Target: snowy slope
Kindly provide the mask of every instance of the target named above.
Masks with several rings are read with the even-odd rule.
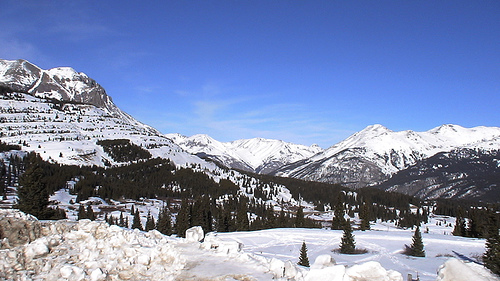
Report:
[[[216,167],[185,151],[153,128],[138,121],[118,108],[100,85],[83,73],[79,73],[68,67],[61,67],[47,70],[43,70],[24,60],[9,61],[0,59],[0,139],[4,142],[23,145],[23,150],[37,152],[46,160],[51,160],[62,164],[103,166],[106,162],[115,165],[124,163],[117,163],[106,154],[101,146],[97,145],[97,140],[126,139],[150,152],[153,157],[169,158],[179,165],[199,164],[205,167]]]
[[[382,182],[395,173],[437,153],[449,151],[459,148],[481,149],[486,151],[500,149],[500,127],[484,127],[466,128],[456,125],[444,125],[425,132],[404,131],[396,132],[390,130],[381,125],[372,125],[354,134],[343,141],[310,158],[286,166],[280,169],[276,174],[282,176],[289,176],[303,179],[339,183],[354,187],[360,187],[378,182]]]
[[[376,187],[384,190],[393,191],[431,200],[439,198],[468,199],[474,199],[485,202],[498,202],[500,199],[500,150],[487,150],[463,148],[453,150],[449,152],[444,152],[438,153],[430,157],[419,161],[414,165],[395,174],[389,179]]]
[[[277,140],[258,138],[239,140],[228,142],[220,142],[207,135],[200,134],[189,137],[183,136],[179,134],[168,134],[167,136],[184,149],[189,152],[208,158],[225,166],[265,174],[273,172],[281,166],[307,158],[322,151],[320,147],[316,145],[309,146],[299,145]]]

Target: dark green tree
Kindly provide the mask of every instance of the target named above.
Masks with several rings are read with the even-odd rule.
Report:
[[[187,199],[183,199],[181,205],[180,209],[177,215],[176,220],[175,228],[176,232],[179,237],[185,237],[185,233],[187,229],[191,226],[190,223],[190,207],[187,201]]]
[[[78,214],[77,219],[79,220],[83,219],[87,219],[87,213],[84,206],[80,204],[78,211]]]
[[[368,206],[367,204],[363,204],[360,209],[359,216],[361,221],[360,223],[360,227],[359,229],[363,231],[371,229],[370,228],[369,211]]]
[[[163,234],[167,235],[171,235],[172,233],[172,228],[171,215],[168,209],[168,207],[163,207],[160,211],[160,212],[158,216],[158,220],[156,225],[156,229]]]
[[[305,226],[305,220],[304,215],[303,208],[304,207],[300,206],[296,213],[294,224],[294,227],[300,228]]]
[[[344,204],[342,194],[343,193],[339,192],[337,197],[337,201],[334,208],[334,216],[332,220],[332,224],[331,229],[334,230],[342,230],[346,221],[344,217]]]
[[[484,265],[494,273],[500,276],[500,238],[498,224],[496,215],[493,211],[488,217],[488,236],[485,244],[486,250],[483,255],[483,259]]]
[[[137,209],[134,214],[132,225],[131,229],[136,229],[143,230],[142,224],[141,222],[139,210]]]
[[[119,216],[118,226],[123,227],[127,227],[129,226],[125,225],[125,221],[123,216],[123,212],[120,212],[120,218]]]
[[[409,253],[411,256],[420,257],[425,257],[425,252],[421,234],[419,226],[417,226],[415,230],[414,234],[412,238],[412,243],[410,246]]]
[[[224,207],[222,206],[218,208],[217,223],[216,229],[220,232],[227,232],[234,231],[235,227],[235,221],[233,218],[229,209],[229,207]]]
[[[300,254],[298,264],[299,265],[306,267],[310,267],[309,260],[307,254],[307,247],[305,242],[304,240],[301,247]]]
[[[48,207],[49,203],[49,195],[46,182],[44,180],[44,171],[40,164],[41,159],[34,155],[29,157],[29,166],[25,172],[21,176],[19,180],[20,185],[18,189],[18,202],[14,207],[24,212],[32,215],[40,219],[51,219],[55,214],[54,210]]]
[[[466,226],[466,222],[464,218],[460,215],[457,215],[455,224],[454,229],[452,233],[455,236],[466,236],[466,230],[467,232]]]
[[[353,236],[350,220],[348,219],[344,224],[343,232],[343,236],[341,239],[340,249],[340,253],[345,254],[354,254],[355,252],[355,245],[354,234]]]
[[[279,214],[278,221],[278,227],[282,228],[287,226],[287,218],[286,218],[283,206],[282,206]]]
[[[239,207],[237,211],[236,218],[236,231],[248,231],[249,229],[249,225],[250,225],[248,217],[248,209],[245,200],[241,200],[240,204],[239,202]]]
[[[92,221],[96,219],[96,217],[91,206],[92,205],[88,205],[86,211],[86,218],[92,220]]]
[[[3,176],[1,176],[0,179],[0,193],[2,200],[7,200],[7,189],[4,182]]]
[[[155,221],[153,216],[151,215],[150,211],[148,211],[146,223],[145,227],[145,231],[149,231],[155,229],[156,227]]]

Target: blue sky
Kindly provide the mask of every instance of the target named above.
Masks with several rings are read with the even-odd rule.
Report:
[[[136,1],[42,1],[5,0],[0,2],[0,59],[24,58],[46,69],[59,66],[69,66],[92,77],[105,88],[118,106],[141,121],[167,133],[177,132],[188,136],[202,132],[222,141],[259,137],[269,138],[309,145],[315,143],[326,148],[371,124],[381,124],[395,131],[406,130],[424,131],[446,123],[464,126],[500,126],[500,1],[318,1],[244,0]]]

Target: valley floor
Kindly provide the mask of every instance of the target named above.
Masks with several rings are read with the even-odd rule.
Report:
[[[276,258],[284,261],[290,260],[294,263],[298,262],[301,244],[304,240],[308,249],[308,255],[311,265],[319,255],[327,254],[332,256],[338,264],[350,266],[357,264],[361,264],[371,261],[379,262],[386,270],[392,269],[399,272],[405,277],[411,273],[416,279],[417,273],[421,281],[436,280],[439,267],[455,254],[451,251],[455,251],[470,257],[478,257],[484,253],[484,240],[459,237],[440,234],[422,234],[426,252],[426,257],[422,258],[410,257],[402,254],[405,244],[411,245],[413,232],[409,230],[399,230],[392,227],[388,228],[381,225],[374,225],[374,230],[366,231],[354,231],[357,248],[367,249],[368,253],[356,255],[347,255],[338,253],[334,250],[338,249],[343,232],[339,230],[311,229],[274,229],[251,232],[222,233],[218,234],[222,239],[234,240],[244,244],[243,251],[260,255],[269,258]]]

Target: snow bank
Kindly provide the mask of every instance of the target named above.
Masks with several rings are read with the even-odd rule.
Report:
[[[330,262],[326,255],[318,257],[311,269],[305,276],[304,281],[311,281],[329,280],[334,281],[404,281],[401,273],[391,270],[384,269],[378,262],[372,261],[346,268],[344,265],[335,265],[330,257]]]
[[[241,249],[243,245],[241,243],[234,241],[229,241],[223,240],[218,237],[216,233],[212,232],[210,232],[205,236],[204,241],[201,245],[201,248],[206,249],[210,249],[214,250],[219,253],[225,254],[226,255],[235,254],[241,251]]]
[[[82,220],[74,225],[74,229],[54,226],[46,229],[49,235],[37,239],[30,243],[7,250],[0,250],[0,279],[17,280],[29,280],[34,279],[57,280],[61,278],[73,280],[167,280],[173,280],[178,273],[184,266],[185,262],[178,252],[169,242],[169,238],[156,231],[145,232],[128,230],[115,226],[110,226],[106,223]]]
[[[187,241],[192,242],[201,242],[204,238],[204,232],[201,226],[195,226],[186,230],[185,235]]]
[[[198,227],[191,228],[187,233],[187,239],[168,237],[156,231],[144,232],[137,230],[130,230],[100,222],[81,220],[77,222],[63,221],[55,221],[39,222],[33,217],[14,210],[0,210],[0,222],[5,223],[2,227],[2,237],[7,236],[4,241],[9,248],[0,250],[0,280],[186,280],[229,280],[224,278],[230,276],[239,280],[274,280],[319,281],[323,280],[354,281],[403,281],[402,275],[398,272],[384,269],[379,262],[370,261],[352,266],[337,265],[331,255],[325,254],[317,256],[311,268],[299,267],[295,262],[242,252],[242,243],[214,233],[207,233],[203,240],[203,231]],[[474,280],[483,281],[500,280],[483,267],[473,263],[464,263],[455,259],[451,259],[439,268],[438,281],[449,281]],[[31,225],[38,238],[28,239],[18,246],[14,246],[9,239],[17,239],[28,231],[16,228],[8,228],[6,222],[21,225]]]
[[[500,280],[500,278],[496,277],[488,270],[484,267],[478,264],[470,262],[464,262],[455,258],[451,258],[442,265],[439,268],[437,281],[468,281],[472,280],[477,281],[496,281]]]

